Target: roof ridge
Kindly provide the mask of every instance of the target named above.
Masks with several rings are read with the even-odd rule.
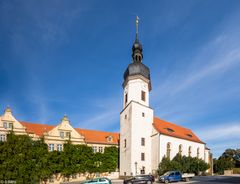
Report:
[[[85,131],[83,130],[89,131],[93,131],[106,133],[110,133],[121,134],[118,132],[112,132],[108,131],[96,130],[89,129],[77,128],[73,128],[76,129],[82,130]]]
[[[155,116],[154,118],[158,119],[165,122],[175,126],[181,127],[181,128],[189,130],[192,132],[192,130],[181,125],[176,124],[165,120],[159,118]]]
[[[156,130],[160,133],[165,134],[171,136],[180,138],[192,141],[203,143],[199,138],[191,129],[187,128],[184,127],[167,121],[161,119],[157,117],[154,117],[154,120],[153,125]],[[170,128],[174,130],[174,132],[169,132],[165,129]],[[189,135],[192,137],[185,137]]]
[[[35,123],[24,121],[18,121],[21,123],[25,123],[37,125],[42,125],[53,126],[54,127],[58,125],[52,125],[39,123]]]

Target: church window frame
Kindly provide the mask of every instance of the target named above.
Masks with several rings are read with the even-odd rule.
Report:
[[[127,146],[127,141],[128,140],[124,139],[124,148],[128,147]]]
[[[142,113],[142,117],[145,117],[145,113],[143,111]]]
[[[141,146],[145,146],[145,138],[142,137],[141,140]]]
[[[126,93],[125,96],[125,105],[127,105],[128,101],[128,93]]]
[[[182,156],[183,145],[181,143],[179,146],[179,152],[178,153]]]
[[[141,100],[145,102],[146,100],[146,92],[142,90],[141,93]]]
[[[197,151],[197,158],[199,158],[200,154],[200,148],[198,146]]]
[[[166,148],[167,148],[166,155],[167,158],[170,158],[171,154],[171,144],[172,143],[168,142]]]
[[[145,161],[145,153],[141,153],[141,161]]]
[[[190,147],[189,145],[188,152],[188,156],[191,157],[192,149],[191,145]]]

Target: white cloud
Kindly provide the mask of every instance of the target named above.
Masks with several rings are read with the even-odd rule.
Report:
[[[214,126],[204,126],[204,129],[197,131],[196,131],[198,136],[205,141],[215,141],[232,140],[236,139],[240,140],[240,122],[235,122],[237,123],[227,123],[219,125],[216,122]]]

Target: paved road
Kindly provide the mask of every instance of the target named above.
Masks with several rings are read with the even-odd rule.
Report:
[[[240,175],[237,175],[233,176],[201,176],[199,177],[197,176],[193,178],[188,182],[178,182],[174,184],[188,184],[192,183],[197,184],[240,184]],[[115,184],[123,184],[123,181],[121,180],[112,180],[112,183]],[[153,184],[162,184],[157,182],[156,182]]]

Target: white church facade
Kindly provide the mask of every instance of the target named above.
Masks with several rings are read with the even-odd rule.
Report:
[[[142,47],[138,37],[138,18],[136,24],[137,29],[135,41],[132,48],[132,63],[128,65],[128,66],[124,74],[123,91],[123,109],[120,114],[120,176],[130,176],[140,174],[156,173],[159,164],[164,156],[168,157],[171,159],[178,153],[185,156],[197,157],[203,160],[207,163],[211,163],[211,154],[205,143],[200,140],[191,130],[155,117],[154,111],[149,104],[149,94],[151,90],[151,85],[150,72],[149,68],[142,63],[143,56],[142,51]]]

